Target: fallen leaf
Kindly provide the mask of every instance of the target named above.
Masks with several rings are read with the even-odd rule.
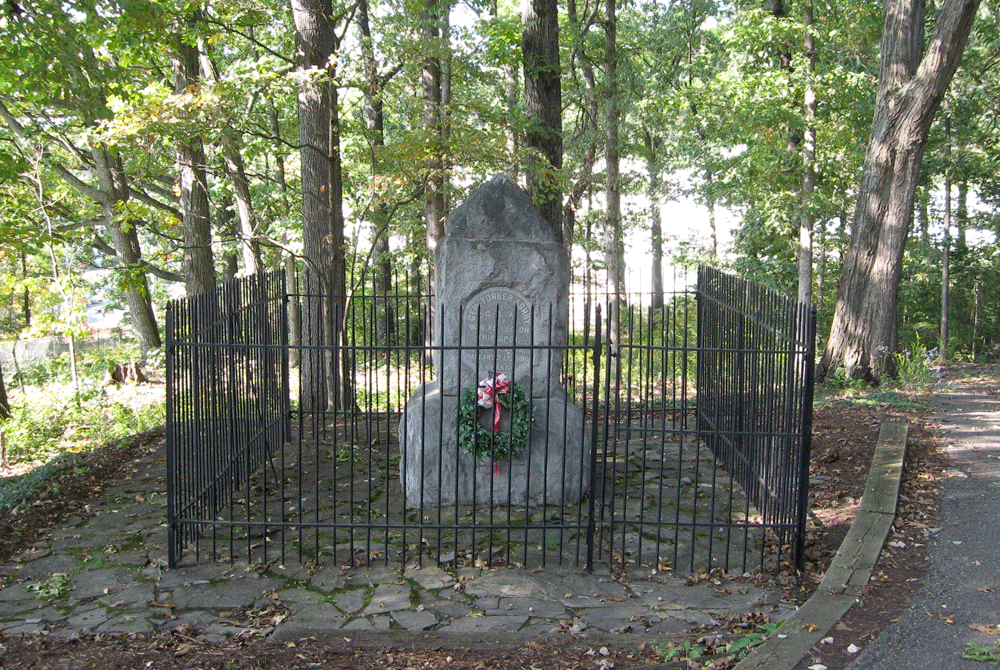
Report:
[[[995,588],[990,586],[985,586],[987,587],[981,587],[977,589],[977,591],[987,593],[993,593],[995,592]]]
[[[969,624],[969,628],[994,636],[1000,636],[1000,625],[993,626],[982,624]]]
[[[819,626],[816,625],[811,623],[807,623],[802,626],[802,628],[809,631],[810,632],[814,632],[818,630],[819,630]]]

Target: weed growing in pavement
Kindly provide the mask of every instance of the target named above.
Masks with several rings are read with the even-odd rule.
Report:
[[[1000,640],[997,640],[995,647],[988,647],[980,645],[974,642],[970,642],[961,656],[964,659],[991,663],[996,664],[1000,664]]]
[[[54,573],[46,580],[29,584],[26,588],[34,592],[41,598],[52,600],[66,597],[70,589],[69,576],[64,573]]]

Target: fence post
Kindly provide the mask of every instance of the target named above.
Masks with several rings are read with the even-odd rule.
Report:
[[[800,497],[798,507],[797,532],[794,561],[797,568],[801,569],[804,563],[805,535],[807,518],[809,470],[811,454],[811,442],[813,399],[815,379],[815,345],[817,312],[815,308],[802,304],[799,308],[799,314],[806,313],[803,342],[804,356],[804,384],[802,414],[802,436],[799,490]]]
[[[587,531],[587,552],[586,571],[589,573],[593,571],[593,560],[596,519],[595,509],[596,505],[597,459],[598,437],[598,414],[600,407],[599,394],[600,388],[599,377],[601,358],[601,307],[599,302],[596,307],[595,318],[595,334],[592,359],[594,372],[593,379],[591,435],[590,472]]]
[[[176,525],[176,481],[176,458],[174,452],[176,420],[174,404],[175,402],[173,384],[175,379],[174,316],[175,307],[172,300],[167,303],[165,319],[165,353],[166,375],[166,419],[165,424],[167,491],[168,563],[170,568],[175,568],[179,559],[177,548],[179,541]]]

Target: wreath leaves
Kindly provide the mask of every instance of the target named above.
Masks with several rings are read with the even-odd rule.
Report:
[[[457,422],[458,439],[461,446],[468,452],[479,459],[497,462],[514,458],[520,458],[530,439],[534,418],[533,408],[522,387],[515,382],[510,382],[510,393],[498,394],[495,399],[510,416],[510,429],[496,432],[482,426],[479,421],[480,411],[492,413],[492,409],[481,409],[478,403],[477,393],[478,387],[469,388],[461,395]]]

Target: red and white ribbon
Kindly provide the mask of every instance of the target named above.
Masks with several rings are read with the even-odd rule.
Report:
[[[479,382],[479,387],[477,393],[477,404],[486,409],[494,408],[494,433],[499,433],[500,411],[502,403],[498,396],[510,393],[510,384],[506,376],[502,373],[496,373],[492,375],[489,375]]]

